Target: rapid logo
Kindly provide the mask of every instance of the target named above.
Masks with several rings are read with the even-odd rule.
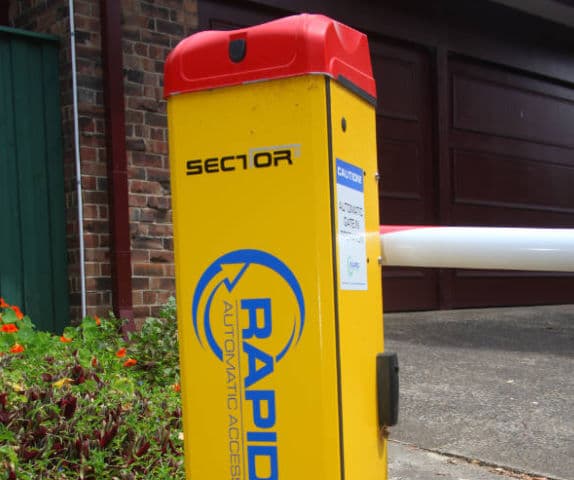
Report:
[[[301,339],[305,321],[305,306],[302,290],[296,277],[286,264],[274,256],[261,250],[236,250],[220,257],[209,266],[200,278],[193,296],[192,317],[195,334],[202,347],[209,350],[222,363],[225,370],[225,390],[224,407],[228,416],[226,438],[231,480],[278,480],[280,456],[276,421],[281,416],[281,407],[273,375],[277,365]]]

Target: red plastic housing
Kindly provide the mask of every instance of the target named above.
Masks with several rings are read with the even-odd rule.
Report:
[[[165,64],[164,98],[178,94],[251,82],[311,74],[324,74],[340,81],[373,101],[376,97],[376,89],[373,77],[367,38],[364,34],[322,15],[301,14],[284,18],[252,27],[230,31],[204,31],[191,36],[180,42],[170,54]]]

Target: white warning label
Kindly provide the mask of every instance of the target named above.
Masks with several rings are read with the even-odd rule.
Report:
[[[345,290],[367,290],[368,286],[367,279],[367,268],[365,229],[364,194],[364,175],[361,169],[337,158],[336,163],[336,176],[338,223],[339,263],[340,289]]]

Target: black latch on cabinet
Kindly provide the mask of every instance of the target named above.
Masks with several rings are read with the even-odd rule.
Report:
[[[396,353],[382,353],[377,355],[376,364],[377,385],[378,415],[379,427],[382,429],[396,425],[398,421],[399,393],[398,358]]]

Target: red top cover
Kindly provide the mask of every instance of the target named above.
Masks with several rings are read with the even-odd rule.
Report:
[[[301,14],[280,19],[252,27],[230,31],[204,31],[191,36],[180,42],[167,58],[165,69],[164,96],[234,85],[250,82],[309,74],[324,74],[341,81],[373,101],[376,97],[376,90],[371,67],[367,36],[323,15]]]

